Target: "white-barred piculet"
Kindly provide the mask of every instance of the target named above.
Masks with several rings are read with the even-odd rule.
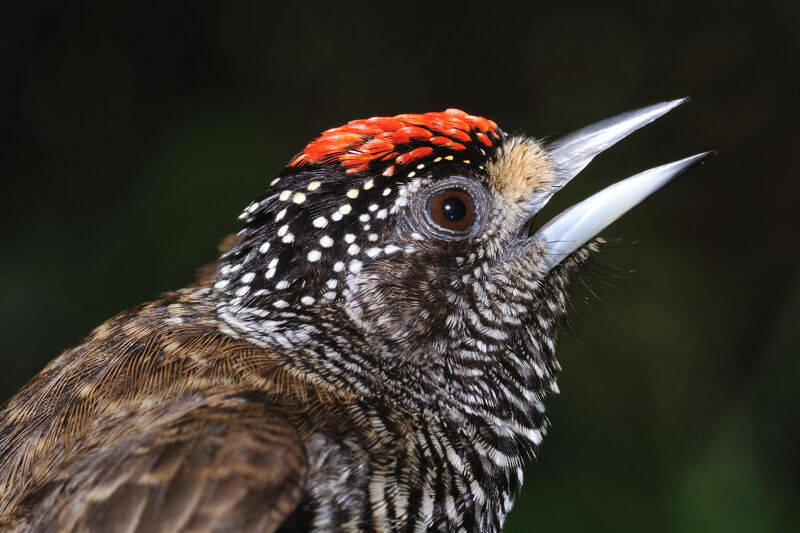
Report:
[[[655,168],[610,186],[536,228],[531,221],[551,197],[603,150],[682,103],[677,100],[656,104],[594,124],[549,144],[503,133],[494,122],[456,110],[358,120],[324,132],[301,151],[240,216],[245,228],[224,242],[221,257],[190,286],[114,316],[52,362],[7,402],[0,414],[0,530],[18,532],[105,532],[500,531],[523,479],[523,465],[541,443],[546,427],[544,397],[557,390],[556,330],[564,315],[567,282],[601,243],[593,237],[630,208],[710,154],[704,153]]]

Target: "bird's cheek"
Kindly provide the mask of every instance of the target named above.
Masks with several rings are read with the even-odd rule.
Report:
[[[434,287],[413,273],[388,263],[376,263],[348,279],[349,294],[344,303],[344,309],[349,319],[363,330],[365,337],[378,345],[394,347],[393,352],[403,357],[430,357],[432,350],[446,342],[447,334],[444,325],[446,303],[442,301]]]

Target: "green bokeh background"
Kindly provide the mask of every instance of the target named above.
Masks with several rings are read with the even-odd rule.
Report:
[[[322,130],[355,118],[458,107],[496,120],[504,129],[550,138],[610,115],[667,98],[690,95],[694,100],[605,153],[552,203],[551,214],[612,182],[646,168],[711,148],[721,155],[664,190],[603,232],[614,242],[573,291],[571,325],[560,336],[561,396],[548,401],[552,426],[510,518],[507,531],[800,531],[800,277],[798,273],[798,123],[800,107],[800,3],[764,1],[756,7],[727,2],[529,2],[348,4],[339,2],[276,7],[260,2],[201,2],[181,4],[25,2],[0,11],[2,231],[0,235],[0,397],[7,398],[56,354],[112,314],[191,281],[195,267],[215,258],[215,242],[236,228],[236,215],[308,140]]]

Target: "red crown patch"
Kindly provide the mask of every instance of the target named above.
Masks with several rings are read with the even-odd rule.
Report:
[[[373,163],[381,162],[387,165],[382,175],[392,176],[396,167],[405,165],[433,154],[437,149],[461,152],[468,150],[468,146],[475,145],[491,148],[497,141],[502,139],[502,132],[493,121],[454,109],[449,109],[443,112],[431,112],[423,114],[403,114],[392,117],[377,117],[352,121],[342,126],[327,130],[306,146],[304,150],[289,162],[289,167],[298,167],[308,164],[323,164],[337,163],[343,166],[348,174],[367,170]]]

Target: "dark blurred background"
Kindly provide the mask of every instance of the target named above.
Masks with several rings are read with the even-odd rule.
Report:
[[[690,95],[693,100],[601,156],[553,202],[552,213],[615,181],[649,167],[707,149],[718,149],[720,156],[671,185],[604,232],[614,243],[598,259],[617,271],[598,275],[599,266],[575,285],[571,323],[561,334],[562,395],[549,401],[552,426],[510,518],[507,531],[800,531],[800,278],[798,274],[798,121],[800,117],[800,3],[785,1],[738,8],[734,3],[534,2],[512,5],[497,1],[479,4],[329,3],[291,7],[255,2],[160,4],[21,2],[4,6],[0,17],[2,229],[0,233],[0,395],[4,400],[62,350],[112,314],[192,281],[195,267],[216,258],[215,242],[237,228],[236,215],[304,144],[322,130],[355,118],[458,107],[496,120],[504,129],[551,138],[607,116],[668,98]]]

